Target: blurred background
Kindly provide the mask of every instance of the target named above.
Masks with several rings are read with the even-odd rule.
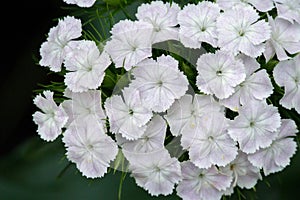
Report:
[[[1,115],[0,138],[0,200],[24,200],[47,199],[66,200],[96,199],[113,200],[118,199],[119,185],[121,174],[117,171],[115,175],[111,170],[104,178],[92,180],[82,177],[73,164],[69,165],[65,157],[65,151],[60,139],[50,143],[43,142],[36,133],[36,126],[32,120],[32,114],[37,110],[32,101],[33,97],[33,90],[39,89],[38,83],[47,83],[51,78],[48,70],[37,65],[35,58],[39,59],[39,47],[46,39],[49,29],[57,24],[54,19],[69,14],[63,7],[67,5],[61,0],[28,0],[26,1],[8,1],[2,2],[1,23],[1,71],[0,75],[1,85],[0,111]],[[293,157],[291,165],[281,172],[270,176],[259,182],[255,190],[243,191],[242,199],[253,199],[274,200],[297,199],[298,189],[300,185],[300,152]],[[124,182],[121,195],[122,199],[152,199],[143,189],[137,187],[133,179],[127,175]],[[180,199],[174,195],[166,197],[160,196],[153,199]],[[236,195],[227,199],[239,199]]]

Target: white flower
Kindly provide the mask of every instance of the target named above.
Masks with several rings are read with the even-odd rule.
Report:
[[[175,2],[169,3],[165,3],[161,1],[153,1],[150,3],[144,3],[139,6],[137,10],[136,16],[138,20],[146,22],[150,24],[153,28],[152,32],[153,42],[151,43],[156,43],[165,41],[170,40],[178,40],[178,28],[176,27],[178,23],[177,20],[177,15],[180,10],[180,7]]]
[[[102,132],[106,132],[106,128],[105,123],[106,116],[102,108],[101,91],[97,90],[90,90],[86,92],[78,93],[74,93],[68,90],[66,90],[64,96],[70,99],[63,101],[62,105],[69,117],[68,122],[66,125],[66,127],[70,126],[73,122],[80,123],[84,123],[88,122],[92,124],[97,125],[104,131]]]
[[[34,100],[34,104],[43,112],[37,111],[33,114],[33,120],[38,126],[37,132],[43,140],[49,141],[53,141],[54,140],[61,134],[61,129],[65,126],[66,122],[67,124],[68,116],[60,104],[59,106],[54,102],[53,97],[53,92],[46,90],[43,93],[44,97],[40,94],[35,97]]]
[[[219,102],[234,111],[238,111],[241,105],[243,105],[250,101],[260,101],[265,99],[269,97],[273,92],[273,88],[272,83],[266,70],[264,69],[258,70],[260,67],[259,63],[253,58],[243,55],[238,56],[243,62],[245,66],[246,74],[246,79],[235,88],[235,92],[231,96],[226,99],[219,100],[221,101]]]
[[[235,87],[243,81],[244,81],[246,76],[245,71],[244,64],[240,61],[235,59],[233,55],[222,51],[218,51],[214,54],[208,53],[201,55],[197,62],[197,69],[198,73],[196,85],[198,86],[199,90],[207,94],[214,94],[217,98],[222,99],[227,98],[234,93]]]
[[[113,140],[103,132],[101,128],[95,124],[88,122],[85,123],[79,122],[68,127],[66,131],[63,136],[63,141],[65,145],[67,152],[66,154],[68,159],[72,162],[74,162],[81,173],[88,178],[92,178],[103,177],[106,172],[110,164],[110,161],[114,160],[118,152],[118,148],[114,140]]]
[[[144,133],[146,129],[146,123],[151,119],[152,115],[152,111],[148,107],[148,105],[142,104],[140,96],[139,91],[128,87],[122,90],[123,98],[119,95],[114,95],[111,97],[107,98],[104,105],[107,115],[109,119],[110,129],[111,132],[116,134],[120,133],[124,137],[129,140],[135,140],[141,137]]]
[[[277,9],[278,17],[290,21],[292,24],[295,21],[300,24],[300,4],[299,0],[274,0]]]
[[[260,169],[254,166],[250,163],[248,159],[248,155],[240,151],[239,151],[238,155],[234,161],[233,161],[225,167],[220,170],[224,172],[228,173],[232,172],[233,176],[233,180],[229,189],[227,189],[226,194],[229,195],[233,193],[234,192],[234,188],[235,186],[239,186],[241,188],[245,188],[249,189],[255,186],[257,182],[257,181],[262,179],[262,177],[260,173]]]
[[[223,107],[216,102],[212,96],[195,94],[194,96],[187,94],[174,102],[171,107],[167,110],[167,114],[165,118],[168,122],[172,135],[177,136],[181,135],[187,132],[186,126],[195,127],[197,123],[201,122],[201,118],[209,113],[214,112],[221,112]]]
[[[41,59],[39,62],[40,66],[50,67],[50,70],[57,72],[61,71],[61,66],[64,60],[66,52],[65,53],[65,48],[71,40],[75,39],[81,36],[82,27],[81,26],[81,21],[78,19],[74,19],[76,18],[68,16],[58,20],[58,25],[50,29],[47,40],[47,41],[41,44],[40,51]]]
[[[165,136],[166,136],[167,125],[164,119],[158,115],[155,115],[147,125],[147,127],[144,133],[139,139],[135,140],[127,140],[118,134],[116,137],[118,143],[122,148],[128,151],[137,152],[142,152],[144,153],[154,151],[158,149],[160,149],[164,147]]]
[[[152,40],[152,26],[148,23],[140,21],[121,20],[116,24],[113,27],[111,31],[112,35],[111,39],[106,44],[104,48],[111,57],[117,68],[124,67],[128,71],[138,63],[146,58],[151,56],[152,54],[151,44]]]
[[[147,59],[139,64],[136,68],[134,68],[132,73],[134,78],[130,86],[135,88],[140,91],[140,94],[144,105],[156,112],[164,112],[173,104],[175,100],[183,96],[188,89],[188,81],[185,75],[178,68],[178,61],[170,56],[163,56],[158,57],[156,61],[152,59]]]
[[[229,9],[236,5],[241,4],[244,6],[248,4],[250,4],[256,8],[258,10],[262,12],[266,12],[271,10],[275,7],[274,6],[273,0],[217,0],[217,4],[223,9]]]
[[[260,56],[263,52],[265,48],[265,41],[269,39],[271,31],[268,23],[263,20],[258,20],[260,16],[251,6],[246,6],[237,5],[229,9],[224,11],[217,20],[218,44],[222,49],[233,52],[235,54],[241,52],[251,57],[256,57]]]
[[[105,52],[100,53],[100,52],[94,41],[82,40],[80,41],[71,41],[66,49],[68,53],[66,55],[64,63],[67,71],[68,71],[65,76],[65,83],[67,86],[67,88],[74,92],[82,92],[86,91],[90,89],[97,89],[101,84],[104,78],[105,73],[105,69],[112,63],[107,53]]]
[[[207,113],[205,117],[204,116],[199,124],[196,127],[192,128],[189,127],[187,131],[183,134],[181,140],[181,144],[183,148],[188,150],[190,159],[194,164],[200,168],[208,168],[213,165],[224,166],[228,164],[236,158],[237,154],[237,149],[236,142],[233,141],[227,133],[228,120],[223,116],[225,115],[218,112],[214,113]]]
[[[290,160],[292,156],[296,153],[297,147],[296,143],[292,137],[296,135],[297,131],[297,127],[294,121],[290,119],[282,119],[282,124],[279,131],[276,133],[276,137],[272,144],[268,147],[264,149],[259,150],[253,154],[249,155],[249,161],[254,165],[260,168],[263,168],[264,173],[266,176],[272,173],[278,172],[282,170],[290,164]]]
[[[79,6],[80,7],[90,7],[97,1],[95,0],[62,0],[68,4],[75,4]]]
[[[191,162],[186,161],[181,164],[182,174],[183,179],[178,185],[176,189],[178,195],[184,200],[220,200],[225,190],[230,186],[232,179],[230,175],[222,173],[214,166],[213,166],[208,169],[201,169],[197,167]]]
[[[200,48],[202,42],[208,43],[215,47],[217,46],[217,42],[216,21],[217,18],[220,14],[220,9],[217,4],[208,1],[204,1],[197,4],[198,5],[190,4],[185,5],[178,15],[178,21],[180,26],[179,33],[181,43],[186,47],[193,48]]]
[[[291,23],[287,20],[276,17],[275,20],[272,17],[268,16],[268,20],[270,25],[271,25],[272,30],[271,39],[267,41],[266,45],[266,49],[264,53],[263,52],[264,56],[265,57],[267,62],[276,54],[277,57],[280,61],[289,59],[290,58],[287,54],[286,51],[290,54],[294,54],[300,52],[300,25],[297,23]]]
[[[279,102],[282,106],[288,109],[296,108],[295,109],[299,114],[300,112],[300,60],[300,55],[298,55],[291,60],[283,61],[279,62],[275,67],[273,71],[273,74],[275,81],[279,86],[284,87],[285,91],[284,95],[280,101]]]
[[[264,148],[270,146],[272,142],[276,137],[276,133],[275,133],[280,126],[280,116],[278,110],[278,108],[268,104],[263,101],[251,101],[241,107],[239,111],[239,115],[230,122],[230,126],[228,128],[228,133],[234,140],[238,142],[241,150],[246,153],[252,153],[256,152],[260,148]]]
[[[179,161],[175,158],[171,158],[170,153],[165,149],[163,148],[158,150],[147,153],[136,153],[124,150],[123,151],[126,158],[129,162],[129,168],[132,177],[134,177],[136,182],[138,186],[142,187],[149,192],[152,196],[165,195],[165,196],[173,193],[174,186],[181,180],[181,169]]]

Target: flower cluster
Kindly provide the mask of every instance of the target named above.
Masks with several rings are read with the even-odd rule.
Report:
[[[61,72],[64,76],[63,102],[55,102],[54,92],[47,90],[35,97],[34,103],[41,111],[34,112],[33,119],[38,126],[38,133],[43,140],[52,141],[61,136],[66,149],[67,159],[76,164],[79,171],[88,178],[96,178],[103,177],[112,163],[122,156],[129,162],[128,171],[135,180],[136,184],[155,196],[172,194],[175,187],[177,195],[185,200],[204,199],[219,199],[224,195],[231,195],[236,187],[250,189],[266,176],[280,171],[290,164],[290,160],[297,150],[297,145],[294,139],[298,130],[294,120],[283,113],[293,112],[299,118],[300,110],[300,3],[296,0],[217,0],[216,2],[204,1],[194,4],[179,5],[175,2],[154,1],[140,4],[135,15],[136,19],[123,19],[112,25],[110,38],[102,43],[84,38],[82,34],[83,28],[81,20],[72,16],[67,16],[59,20],[57,26],[50,29],[47,40],[41,46],[40,51],[41,59],[39,64],[54,72]],[[186,51],[203,49],[206,51],[198,57],[195,66],[170,51],[155,51],[155,45],[164,42],[172,46],[172,41],[181,44]],[[168,146],[170,139],[179,139],[181,154],[175,156]],[[69,4],[75,4],[81,7],[92,7],[96,1],[82,0],[63,0]],[[120,81],[111,87],[111,95],[106,95],[102,87],[106,81],[105,77]],[[185,69],[193,70],[192,77]],[[114,71],[116,79],[109,75]]]

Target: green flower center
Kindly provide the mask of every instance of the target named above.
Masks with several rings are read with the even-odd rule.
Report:
[[[251,126],[249,127],[254,127],[255,126],[255,122],[253,121],[251,121],[249,125]]]
[[[132,116],[134,112],[131,108],[129,111],[130,116],[131,114]]]

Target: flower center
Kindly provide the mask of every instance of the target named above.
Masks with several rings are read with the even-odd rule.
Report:
[[[134,111],[131,109],[129,109],[129,115],[133,115]]]
[[[91,108],[86,108],[86,109],[88,113],[88,114],[92,114],[92,112]]]
[[[245,31],[243,30],[241,30],[238,32],[239,36],[243,37],[245,35]]]
[[[294,80],[296,84],[299,84],[300,82],[300,78],[298,77],[297,76]]]
[[[134,52],[138,49],[137,48],[136,46],[131,46],[131,51]]]
[[[47,116],[48,118],[46,119],[53,119],[55,117],[55,113],[52,111],[48,113],[47,112]]]
[[[221,70],[217,70],[216,73],[217,76],[221,76],[222,75],[222,71]]]
[[[88,144],[87,147],[88,150],[92,150],[94,148],[92,144]]]
[[[235,167],[235,164],[231,164],[230,166],[230,170],[233,171]]]
[[[155,169],[156,172],[160,172],[161,171],[160,167],[156,166]]]
[[[88,72],[92,71],[93,67],[91,66],[90,66],[86,68],[87,73]]]
[[[161,28],[159,26],[155,26],[154,29],[155,32],[157,32],[161,31]]]
[[[147,136],[143,138],[145,142],[148,142],[150,138]]]
[[[163,84],[163,83],[160,79],[157,83],[157,84],[160,88]]]
[[[254,121],[250,121],[250,122],[249,126],[252,127],[256,126],[255,125],[255,122]]]
[[[196,113],[195,112],[195,110],[191,110],[191,114],[193,117]]]

